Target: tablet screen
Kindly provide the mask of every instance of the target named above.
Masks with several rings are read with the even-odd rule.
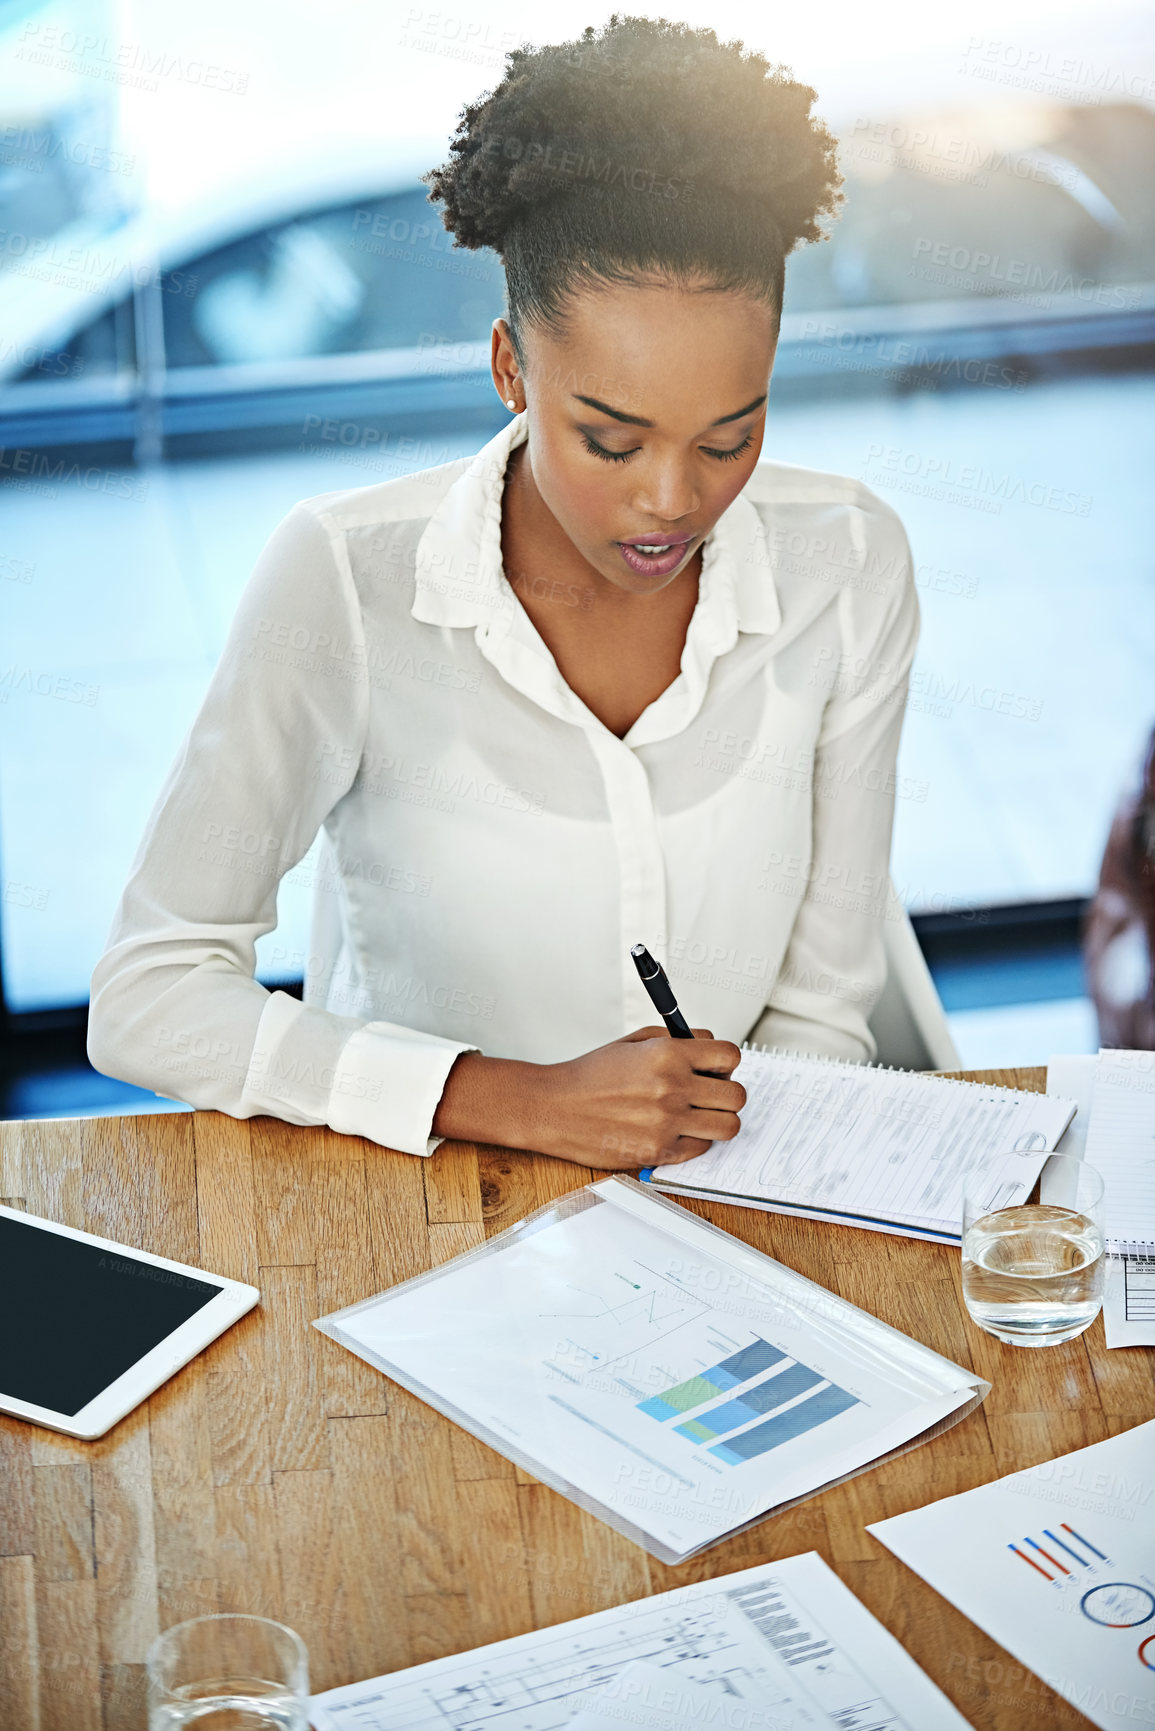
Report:
[[[47,1230],[36,1224],[0,1214],[0,1394],[71,1417],[222,1291],[222,1286],[136,1260],[131,1251],[117,1252]]]

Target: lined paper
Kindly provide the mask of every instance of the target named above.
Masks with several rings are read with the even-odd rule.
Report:
[[[963,1179],[975,1168],[990,1176],[988,1207],[1013,1205],[1029,1195],[1046,1158],[1074,1115],[1075,1102],[1058,1097],[750,1047],[733,1074],[749,1094],[738,1136],[685,1163],[654,1168],[653,1184],[669,1193],[701,1193],[770,1208],[777,1206],[846,1217],[849,1224],[872,1225],[881,1221],[959,1238],[961,1233]]]
[[[1107,1247],[1112,1254],[1127,1256],[1155,1256],[1155,1052],[1101,1049],[1096,1069],[1089,1127],[1084,1157],[1104,1178]]]

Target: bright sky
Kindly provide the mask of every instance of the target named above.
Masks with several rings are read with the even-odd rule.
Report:
[[[8,28],[8,53],[0,58],[0,101],[10,114],[20,91],[31,101],[75,76],[76,59],[53,50],[43,31],[54,24],[100,33],[101,45],[88,49],[82,88],[121,88],[123,143],[147,168],[154,200],[177,204],[292,160],[353,152],[416,136],[447,143],[461,107],[500,80],[508,47],[576,36],[587,23],[601,25],[615,7],[592,0],[452,0],[436,7],[410,0],[53,0],[41,7],[15,1],[24,21]],[[1148,6],[1138,0],[972,0],[970,6],[938,8],[927,0],[822,0],[773,8],[761,0],[663,0],[649,12],[715,28],[722,40],[736,37],[790,67],[819,90],[818,112],[836,128],[925,108],[980,107],[992,117],[1029,101],[1062,99],[1063,89],[1094,89],[1155,104],[1155,39]],[[157,54],[178,58],[183,71],[159,77],[156,90],[133,86],[133,69]],[[23,31],[25,52],[12,56],[12,39]],[[29,40],[50,52],[28,54]]]

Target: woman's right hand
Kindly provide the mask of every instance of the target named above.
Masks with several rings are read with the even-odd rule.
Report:
[[[577,1058],[542,1068],[543,1139],[533,1142],[538,1150],[597,1169],[621,1170],[684,1162],[708,1150],[716,1140],[730,1140],[740,1129],[739,1114],[747,1099],[743,1085],[730,1079],[742,1053],[734,1042],[715,1040],[709,1029],[694,1029],[695,1040],[674,1039],[663,1025],[643,1028]]]
[[[664,1026],[648,1026],[571,1060],[543,1065],[491,1058],[472,1052],[461,1054],[452,1068],[433,1122],[433,1133],[540,1152],[601,1170],[626,1170],[685,1161],[736,1135],[747,1091],[730,1077],[742,1057],[738,1044],[714,1039],[709,1029],[695,1029],[695,1040],[672,1039]]]

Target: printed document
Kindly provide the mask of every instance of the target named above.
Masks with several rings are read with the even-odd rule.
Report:
[[[983,1175],[992,1209],[1025,1201],[1045,1160],[1072,1118],[1075,1103],[1054,1096],[756,1048],[745,1050],[733,1077],[749,1091],[739,1135],[686,1162],[652,1169],[653,1186],[674,1195],[692,1194],[909,1236],[960,1243],[964,1176]]]
[[[518,1463],[668,1562],[678,1561],[767,1512],[855,1472],[979,1402],[989,1387],[982,1379],[638,1185],[614,1178],[586,1187],[491,1243],[403,1286],[322,1320],[319,1327]]]
[[[1155,1724],[1155,1424],[1154,1420],[1069,1455],[868,1527],[890,1550],[1042,1680],[1105,1731]],[[1047,1713],[1043,1697],[1030,1719],[1042,1725]]]
[[[317,1731],[599,1731],[965,1731],[966,1720],[815,1552],[702,1582],[383,1677],[330,1690],[312,1699],[311,1716]]]

